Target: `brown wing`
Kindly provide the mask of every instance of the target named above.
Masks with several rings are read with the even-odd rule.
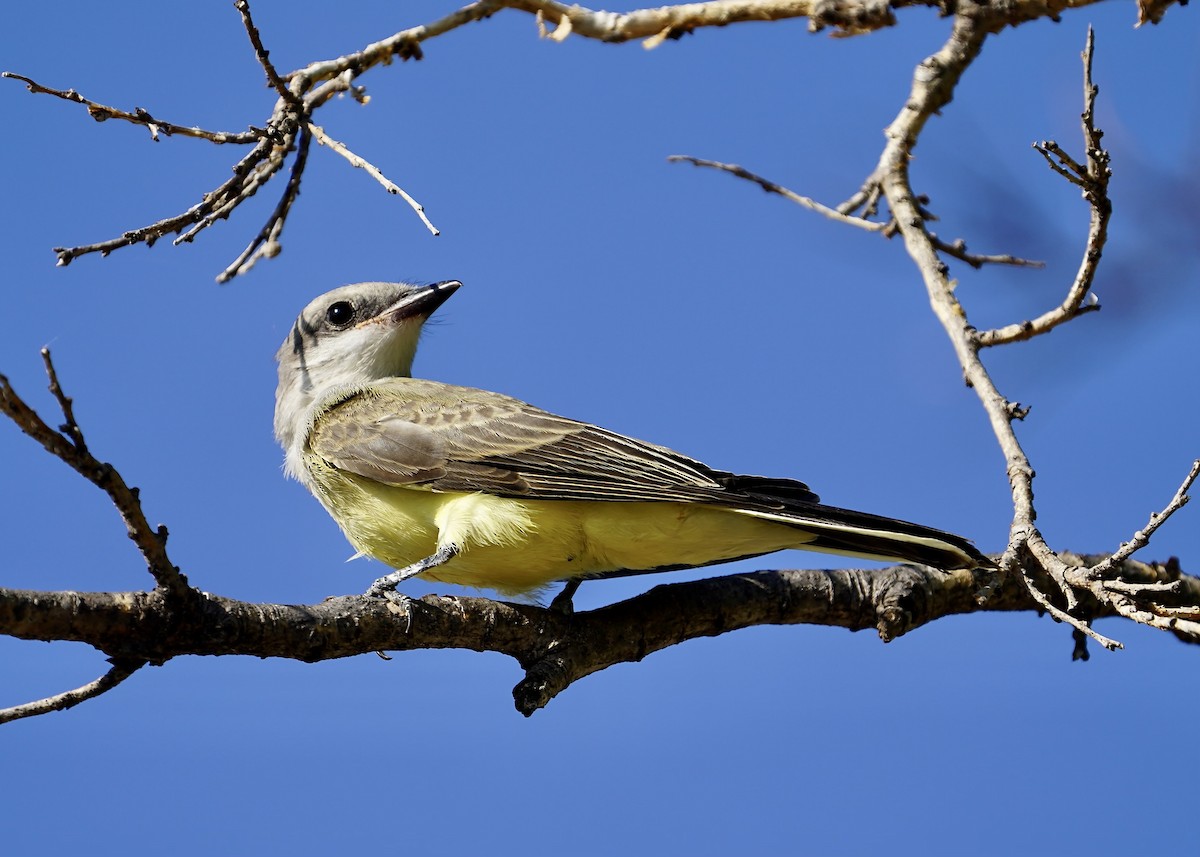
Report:
[[[801,483],[789,480],[737,476],[710,468],[676,452],[552,414],[500,394],[415,379],[390,379],[363,391],[333,399],[319,417],[307,440],[310,449],[334,466],[385,484],[423,486],[436,491],[481,491],[502,496],[569,500],[714,502],[776,510],[790,501],[812,503],[818,498]]]
[[[808,533],[807,548],[846,554],[917,562],[948,569],[992,565],[966,539],[924,526],[860,512],[819,505],[818,498],[800,481],[719,472],[676,452],[552,414],[499,394],[414,379],[391,379],[361,391],[333,397],[317,417],[308,437],[308,448],[337,468],[389,485],[422,487],[435,491],[479,491],[500,496],[547,500],[652,501],[698,502],[781,515],[778,519]]]

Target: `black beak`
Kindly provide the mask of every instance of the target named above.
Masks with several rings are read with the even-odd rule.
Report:
[[[398,321],[414,317],[429,318],[462,284],[459,280],[448,280],[414,289],[388,308],[384,315]]]

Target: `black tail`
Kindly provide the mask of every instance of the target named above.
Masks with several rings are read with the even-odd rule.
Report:
[[[956,535],[922,525],[851,510],[817,504],[787,504],[784,511],[775,519],[816,535],[803,548],[888,561],[894,560],[922,564],[945,570],[981,567],[994,567],[994,563],[975,548],[969,540]]]
[[[801,547],[807,549],[888,561],[912,562],[946,570],[979,567],[994,567],[994,563],[982,554],[965,538],[929,527],[896,519],[819,504],[819,497],[803,483],[795,480],[721,473],[726,490],[717,499],[732,508],[788,524],[816,536]]]

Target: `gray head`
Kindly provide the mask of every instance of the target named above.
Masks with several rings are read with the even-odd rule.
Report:
[[[276,396],[275,435],[290,456],[302,438],[297,435],[305,429],[310,408],[335,389],[359,386],[384,378],[409,376],[422,326],[432,313],[462,285],[453,279],[431,285],[373,282],[342,286],[316,298],[304,308],[276,355],[279,379]]]

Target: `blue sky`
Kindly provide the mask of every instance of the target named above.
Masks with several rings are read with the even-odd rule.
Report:
[[[846,198],[870,170],[918,61],[941,45],[949,25],[929,10],[901,10],[895,30],[846,41],[808,35],[804,21],[706,31],[656,49],[538,40],[530,17],[510,12],[426,44],[426,59],[369,72],[370,105],[334,102],[317,121],[422,201],[443,234],[434,240],[403,203],[317,146],[278,257],[225,287],[212,280],[259,229],[280,190],[272,186],[190,246],[135,247],[56,269],[50,247],[99,241],[182,210],[226,177],[240,151],[90,119],[82,109],[0,80],[3,284],[8,323],[0,340],[0,371],[49,415],[37,349],[49,344],[92,448],[141,488],[148,516],[171,527],[171,554],[196,586],[234,598],[296,603],[362,590],[382,567],[359,561],[318,504],[283,476],[271,431],[275,350],[299,308],[329,287],[367,279],[464,280],[422,342],[417,374],[502,392],[683,451],[721,468],[805,479],[826,501],[962,532],[987,552],[1002,549],[1011,510],[1002,459],[900,244],[836,225],[726,176],[665,162],[676,152],[734,162],[828,203]],[[128,854],[130,837],[175,854],[313,854],[377,846],[434,853],[746,853],[897,854],[1126,853],[1150,840],[1166,852],[1193,842],[1191,789],[1200,754],[1179,721],[1197,709],[1196,652],[1161,634],[1116,621],[1099,626],[1128,649],[1072,664],[1068,630],[1027,614],[942,620],[884,647],[873,634],[814,628],[762,628],[691,643],[585,679],[526,721],[510,705],[518,666],[495,654],[420,652],[309,665],[235,658],[180,658],[76,709],[0,729],[0,818],[12,853]],[[1060,301],[1077,264],[1088,214],[1076,191],[1051,175],[1029,144],[1048,137],[1079,153],[1080,55],[1088,22],[1097,26],[1098,117],[1113,159],[1114,230],[1096,287],[1104,309],[1038,341],[987,355],[1002,391],[1033,408],[1019,432],[1036,468],[1039,524],[1055,548],[1112,550],[1170,498],[1200,448],[1197,418],[1195,149],[1200,140],[1200,29],[1193,9],[1172,9],[1164,25],[1134,30],[1132,4],[1102,4],[996,36],[917,149],[913,178],[940,217],[939,232],[979,250],[1045,258],[1045,271],[956,269],[961,296],[979,327],[1022,319]],[[12,7],[0,36],[0,67],[128,109],[138,105],[177,123],[236,130],[262,122],[273,103],[231,3],[39,3]],[[11,427],[0,425],[3,585],[43,589],[129,590],[151,583],[105,498]],[[451,4],[348,2],[337,7],[259,1],[253,11],[279,69],[337,55],[445,13]],[[0,640],[0,705],[76,687],[103,671],[102,657],[82,646]],[[1178,557],[1195,574],[1200,544],[1193,508],[1156,534],[1146,558]],[[632,596],[667,577],[587,583],[575,601],[580,610]],[[754,568],[840,566],[836,557],[788,554],[668,579]]]

